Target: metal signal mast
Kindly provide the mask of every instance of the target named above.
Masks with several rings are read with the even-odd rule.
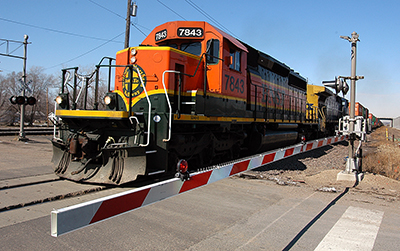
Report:
[[[19,139],[20,141],[24,141],[28,140],[25,136],[24,126],[25,114],[25,108],[26,104],[25,100],[25,91],[28,85],[27,86],[26,75],[26,71],[27,51],[28,40],[29,36],[28,35],[24,35],[24,40],[23,42],[8,40],[3,40],[1,41],[6,41],[7,45],[7,52],[4,54],[0,53],[1,56],[5,56],[23,59],[23,64],[22,85],[22,91],[21,95],[24,99],[23,103],[21,103],[21,109],[20,126]],[[16,43],[20,43],[24,45],[24,54],[22,58],[21,56],[11,55],[8,51],[8,46],[10,42]]]

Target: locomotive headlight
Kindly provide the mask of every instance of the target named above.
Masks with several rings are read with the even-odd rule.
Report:
[[[105,96],[104,101],[106,105],[108,105],[112,102],[112,98],[109,96]]]
[[[63,100],[61,96],[57,96],[55,100],[58,105],[61,105],[63,101]]]
[[[68,98],[69,100],[68,95],[68,93],[64,94],[66,93],[62,93],[58,95],[55,100],[58,105],[63,109],[68,109],[69,107]]]
[[[111,106],[115,104],[115,97],[112,93],[108,93],[104,98],[104,103],[109,106]]]
[[[131,51],[131,56],[130,60],[131,64],[133,64],[137,62],[137,58],[135,57],[137,54],[137,50],[134,48],[132,48]]]
[[[107,107],[112,110],[116,107],[117,103],[117,94],[115,93],[107,93],[103,100]]]

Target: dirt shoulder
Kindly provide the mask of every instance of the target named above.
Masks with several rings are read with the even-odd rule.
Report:
[[[342,192],[348,187],[352,188],[352,192],[360,193],[368,197],[364,200],[375,199],[379,199],[387,202],[400,201],[400,185],[398,173],[400,162],[400,152],[399,141],[386,141],[386,127],[381,127],[367,136],[369,142],[363,143],[363,165],[364,177],[362,181],[356,184],[348,181],[337,181],[337,174],[341,171],[345,169],[345,165],[348,154],[348,143],[344,142],[320,148],[301,155],[281,160],[245,173],[239,176],[240,178],[257,179],[265,179],[274,182],[278,185],[297,186],[304,186],[324,192]],[[392,128],[388,128],[388,135],[395,135],[394,138],[400,138],[400,131]]]

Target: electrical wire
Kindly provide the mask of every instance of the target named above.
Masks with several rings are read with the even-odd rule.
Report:
[[[117,13],[99,4],[94,1],[90,0],[87,0],[90,2],[98,6],[98,7],[102,8],[115,15],[123,19],[124,19],[126,18]]]
[[[46,70],[54,68],[70,62],[77,59],[82,57],[90,53],[107,44],[107,43],[114,42],[113,40],[114,40],[124,34],[125,34],[125,31],[120,34],[100,45],[78,56],[64,62],[50,67],[45,69]],[[125,18],[117,13],[91,0],[87,0],[90,2],[96,5],[121,18],[125,20]],[[147,36],[147,35],[131,22],[131,24],[145,36]]]
[[[62,65],[70,62],[86,55],[90,53],[107,44],[111,42],[122,35],[125,34],[125,31],[124,31],[110,40],[90,50],[80,55],[69,60],[59,64],[46,68],[45,70],[51,69]]]
[[[157,0],[157,1],[172,12],[179,16],[180,17],[184,20],[187,21],[187,19],[186,19],[178,13],[176,12],[165,4],[163,3],[159,0]]]
[[[220,23],[210,15],[193,2],[190,0],[185,0],[185,1],[199,12],[204,16],[210,20],[214,23],[220,28],[235,36],[235,37],[239,37],[236,35],[235,34]]]
[[[105,10],[106,10],[111,13],[125,20],[126,20],[126,18],[115,12],[97,3],[92,0],[87,0],[90,2]],[[140,25],[136,25],[131,22],[129,23],[134,27],[146,37],[148,35],[146,34],[142,31],[142,30],[137,27]],[[149,29],[143,26],[141,26],[141,27],[151,31],[151,29]]]
[[[21,25],[22,25],[38,29],[40,29],[53,32],[62,34],[67,35],[79,37],[86,38],[103,41],[108,41],[110,40],[96,37],[88,36],[80,34],[73,33],[59,30],[48,28],[30,24],[28,24],[12,20],[3,18],[0,17],[0,20],[16,24]],[[123,42],[114,41],[113,42],[121,43]]]

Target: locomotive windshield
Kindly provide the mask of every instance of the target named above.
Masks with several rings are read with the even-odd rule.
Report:
[[[163,46],[169,46],[169,47],[181,50],[185,52],[199,56],[201,55],[201,43],[199,42],[192,42],[190,43],[183,43],[179,44],[175,43],[169,43],[161,45]]]
[[[201,55],[201,43],[199,42],[194,42],[190,43],[182,43],[180,47],[181,50],[186,52],[189,53],[199,56]]]

